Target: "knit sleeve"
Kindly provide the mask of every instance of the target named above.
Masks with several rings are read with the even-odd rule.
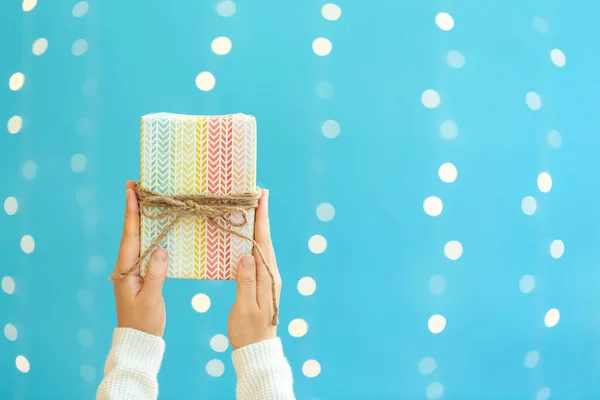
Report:
[[[162,338],[129,328],[118,328],[114,330],[112,346],[105,365],[104,377],[98,389],[96,397],[97,400],[121,400],[128,399],[145,400],[156,399],[158,395],[158,387],[157,376],[163,357],[165,344]]]
[[[236,390],[237,400],[294,400],[292,371],[284,355],[281,341],[278,337],[243,347],[234,351],[232,355],[233,363],[238,379]]]

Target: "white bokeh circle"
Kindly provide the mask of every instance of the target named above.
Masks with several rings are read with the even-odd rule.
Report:
[[[539,352],[534,350],[528,351],[524,358],[524,366],[527,368],[532,368],[536,366],[539,362]]]
[[[18,337],[18,334],[17,329],[13,324],[9,323],[5,325],[4,330],[4,334],[7,340],[12,341],[16,341]]]
[[[231,40],[227,37],[218,37],[213,40],[211,44],[211,48],[214,53],[218,55],[224,55],[228,54],[231,50],[232,48],[232,44]]]
[[[527,196],[522,199],[521,204],[521,208],[524,214],[529,215],[533,215],[535,212],[537,208],[537,203],[534,197],[530,196]]]
[[[447,140],[451,140],[455,139],[458,135],[458,128],[455,122],[451,120],[447,120],[443,122],[442,122],[440,126],[440,133],[443,139]]]
[[[86,39],[76,39],[78,40],[74,41],[71,47],[71,51],[74,56],[80,56],[86,53],[86,52],[88,48],[88,43]]]
[[[21,372],[24,373],[28,373],[30,370],[30,363],[28,359],[24,356],[22,355],[18,355],[15,360],[15,364],[17,369]]]
[[[332,44],[330,40],[326,38],[322,37],[319,37],[314,40],[312,44],[312,48],[315,54],[319,56],[326,56],[330,54],[332,50]]]
[[[432,89],[427,89],[422,93],[421,97],[421,101],[422,103],[425,107],[430,109],[438,107],[440,103],[440,97],[437,91],[436,91]]]
[[[443,396],[444,390],[444,389],[443,385],[439,382],[433,382],[428,385],[426,389],[426,396],[428,400],[435,400],[439,399]]]
[[[465,58],[462,53],[456,50],[451,50],[447,53],[446,58],[447,62],[450,67],[455,68],[462,68],[465,64]]]
[[[37,56],[39,56],[43,54],[47,51],[48,46],[48,42],[47,39],[43,38],[38,38],[40,39],[35,40],[32,46],[32,53]]]
[[[544,323],[546,327],[551,328],[553,327],[559,322],[560,318],[560,313],[558,309],[554,308],[548,310],[544,318]]]
[[[340,125],[337,121],[333,120],[327,120],[322,124],[321,129],[322,134],[327,138],[332,139],[338,137],[341,131],[341,129]]]
[[[288,326],[288,331],[291,336],[296,337],[301,337],[305,335],[308,331],[308,325],[307,323],[304,319],[298,318],[291,321]]]
[[[23,122],[22,117],[18,115],[15,115],[10,118],[9,119],[7,125],[8,132],[11,134],[17,134],[22,128]]]
[[[211,360],[207,363],[205,368],[208,375],[212,377],[219,377],[223,375],[225,369],[225,365],[224,364],[221,360],[217,359],[212,359],[214,360]]]
[[[535,111],[540,109],[541,107],[541,99],[539,95],[535,92],[528,92],[525,98],[526,104],[530,109]]]
[[[446,279],[444,276],[440,275],[434,275],[429,279],[428,284],[428,288],[432,294],[440,294],[444,292],[446,288],[447,282],[446,284]]]
[[[463,247],[461,243],[461,242],[454,240],[447,242],[444,247],[444,253],[447,258],[451,260],[458,260],[462,255],[463,251]]]
[[[319,254],[323,253],[326,249],[327,247],[327,240],[321,235],[314,235],[309,239],[308,244],[309,249],[312,253]]]
[[[17,91],[21,89],[23,86],[25,82],[25,76],[24,74],[20,72],[15,72],[9,79],[9,89],[13,91]]]
[[[35,242],[34,238],[30,235],[24,235],[21,239],[20,244],[21,248],[24,253],[29,254],[33,252],[35,248]]]
[[[434,314],[436,315],[431,316],[428,321],[428,328],[430,332],[434,334],[438,334],[442,332],[445,328],[447,323],[446,318],[442,315],[438,314]]]
[[[564,53],[559,49],[552,49],[550,53],[551,60],[554,65],[558,67],[562,67],[565,66],[566,62],[566,57]]]
[[[550,130],[547,135],[547,141],[549,146],[555,149],[557,149],[561,148],[562,144],[562,137],[560,133],[558,131],[554,130]]]
[[[303,277],[298,281],[297,285],[297,289],[300,294],[304,296],[309,296],[313,294],[316,290],[316,285],[317,287],[315,280],[311,277]]]
[[[337,5],[332,3],[329,3],[322,6],[321,11],[322,16],[327,20],[332,21],[337,21],[341,16],[342,12],[341,8]]]
[[[14,197],[7,197],[4,202],[4,209],[7,215],[14,215],[18,210],[18,202],[16,198]]]
[[[89,6],[87,2],[88,1],[80,1],[74,5],[72,9],[72,13],[73,17],[78,18],[80,18],[84,16],[88,12]]]
[[[310,378],[314,378],[318,376],[320,374],[321,370],[321,366],[319,362],[315,360],[311,359],[312,360],[308,360],[303,364],[302,368],[302,372],[306,377]]]
[[[435,371],[437,367],[437,363],[433,357],[428,356],[423,358],[419,361],[418,368],[419,373],[426,375],[430,374]]]
[[[435,196],[430,196],[424,200],[423,204],[423,208],[426,214],[432,216],[438,216],[442,213],[443,207],[443,202],[439,197]]]
[[[203,293],[199,293],[194,296],[193,297],[191,301],[192,307],[195,311],[200,313],[204,313],[208,311],[211,305],[211,301],[209,296]]]
[[[316,213],[318,219],[324,222],[328,222],[332,220],[335,216],[335,208],[329,203],[322,203],[317,206]]]
[[[551,175],[547,172],[543,172],[538,175],[537,182],[538,189],[543,193],[547,193],[551,190],[553,182],[552,179]]]
[[[84,171],[87,165],[87,159],[85,155],[81,154],[76,154],[72,156],[70,163],[70,167],[73,172],[79,173]]]
[[[565,249],[565,246],[563,241],[559,239],[558,239],[551,241],[550,250],[550,254],[552,258],[558,259],[562,257],[564,253]]]
[[[4,276],[0,284],[2,289],[5,293],[10,295],[14,293],[15,289],[15,283],[13,278],[9,276]]]
[[[222,334],[216,334],[211,338],[210,343],[210,347],[216,352],[225,352],[229,345],[228,337]]]
[[[455,23],[453,17],[449,14],[445,12],[441,12],[436,15],[435,20],[436,25],[441,29],[445,31],[449,31],[454,27]]]
[[[525,275],[520,279],[519,284],[519,289],[522,293],[527,294],[531,293],[533,290],[535,286],[535,280],[533,276],[529,275]]]
[[[234,15],[236,11],[236,4],[234,1],[228,0],[222,0],[217,6],[216,10],[219,16],[224,17],[230,17]]]
[[[216,80],[213,74],[207,71],[205,71],[198,74],[195,80],[196,86],[202,91],[209,91],[213,89],[216,83]]]
[[[439,167],[438,172],[439,177],[442,181],[446,183],[450,183],[454,182],[457,178],[457,173],[458,175],[457,169],[455,165],[449,162],[446,162]]]

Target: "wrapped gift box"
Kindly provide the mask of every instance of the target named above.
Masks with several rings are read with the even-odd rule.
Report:
[[[153,113],[141,118],[141,159],[140,182],[142,187],[164,195],[185,194],[210,194],[219,195],[253,193],[256,188],[256,122],[254,117],[241,114],[218,116],[195,116],[164,113]],[[160,245],[169,251],[169,266],[168,277],[191,279],[227,280],[235,279],[237,264],[240,258],[252,252],[252,243],[239,237],[222,232],[207,222],[205,217],[185,217],[179,221]],[[145,250],[169,223],[170,219],[154,220],[141,216],[141,252]],[[248,210],[249,225],[243,228],[236,228],[239,232],[252,237],[254,224],[254,210]],[[165,210],[147,208],[146,213],[158,213]],[[142,265],[141,273],[144,277],[149,257]],[[220,218],[221,223],[226,227],[231,227]]]

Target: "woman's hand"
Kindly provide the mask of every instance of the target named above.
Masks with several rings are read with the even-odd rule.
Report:
[[[229,316],[228,329],[229,339],[234,350],[248,345],[276,337],[277,329],[272,323],[273,312],[274,314],[271,279],[266,268],[255,249],[253,257],[249,255],[242,258],[239,263],[237,273],[237,290],[236,299]],[[277,267],[275,255],[271,239],[268,212],[268,190],[263,190],[255,216],[255,240],[263,252],[275,279],[276,300],[278,305],[281,291],[281,278]]]
[[[166,319],[166,311],[162,291],[164,281],[166,277],[168,266],[168,255],[166,249],[158,248],[154,252],[148,266],[145,279],[140,276],[139,268],[121,279],[113,279],[118,321],[118,328],[131,328],[157,336],[162,336],[164,332]],[[136,262],[140,254],[140,231],[139,226],[140,222],[139,207],[134,189],[136,184],[132,181],[128,181],[126,188],[126,208],[124,226],[117,262],[115,268],[115,273],[126,271]]]

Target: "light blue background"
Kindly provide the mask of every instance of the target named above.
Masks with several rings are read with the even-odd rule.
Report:
[[[82,19],[71,16],[75,1],[43,1],[27,14],[15,0],[0,3],[0,122],[19,114],[25,122],[17,135],[0,130],[0,201],[14,195],[20,207],[15,215],[0,214],[0,277],[12,276],[17,288],[12,296],[0,290],[0,327],[10,322],[19,330],[16,342],[0,336],[0,399],[93,399],[116,322],[112,289],[107,277],[115,260],[121,231],[125,180],[139,178],[139,117],[148,112],[164,111],[194,114],[248,113],[257,116],[259,141],[259,184],[270,189],[273,234],[284,283],[280,333],[294,373],[297,399],[425,399],[427,385],[439,381],[444,387],[443,399],[535,399],[539,389],[549,386],[552,399],[600,399],[598,272],[598,167],[600,78],[597,16],[600,5],[592,1],[338,1],[343,17],[332,23],[321,16],[322,1],[238,1],[236,14],[226,19],[216,14],[217,1],[89,1],[89,11]],[[168,316],[166,355],[159,378],[161,399],[234,399],[235,380],[229,353],[215,353],[208,344],[212,335],[226,332],[227,313],[234,299],[234,283],[171,281],[165,287]],[[200,71],[212,71],[217,84],[211,92],[200,92],[193,81]],[[425,215],[422,201],[432,195],[441,197],[445,207],[438,218]],[[214,55],[209,45],[216,36],[229,36],[234,48],[225,56]],[[321,58],[312,51],[312,40],[323,35],[333,42],[332,54]],[[291,338],[286,327],[293,318],[304,318],[310,327],[305,337]],[[460,240],[465,251],[458,261],[447,260],[442,249],[448,240]],[[437,169],[446,161],[458,168],[458,179],[449,185],[438,178]],[[206,314],[195,313],[191,298],[199,292],[209,294],[213,304]],[[295,288],[302,276],[311,276],[318,282],[315,295],[304,297]],[[308,251],[308,239],[317,233],[328,239],[328,249],[319,256]],[[427,328],[428,317],[438,313],[447,317],[447,329],[435,336]],[[322,201],[332,203],[337,213],[331,222],[318,221],[315,210]],[[460,132],[455,140],[443,140],[439,131],[441,122],[454,119]],[[448,33],[436,27],[435,16],[440,11],[451,13],[457,25]],[[436,89],[442,100],[438,108],[424,108],[420,96],[425,89]],[[445,276],[448,288],[438,296],[428,291],[428,280],[436,273]],[[206,375],[205,364],[215,358],[225,361],[225,374],[217,379]],[[331,140],[320,134],[323,121],[338,120],[342,134]],[[450,68],[445,57],[451,48],[460,51],[467,61],[462,69]],[[323,371],[313,380],[302,375],[303,362],[318,359]],[[549,193],[540,193],[535,182],[541,171],[550,172],[554,185]],[[425,355],[435,358],[438,368],[429,375],[419,374],[418,363]],[[560,309],[561,321],[551,329],[544,327],[544,315],[551,307]],[[21,91],[9,91],[8,78],[19,70],[27,76]],[[530,217],[520,210],[523,196],[535,196],[538,210]],[[41,36],[50,42],[46,53],[36,58],[31,51],[32,42]],[[73,173],[70,158],[78,152],[89,160],[84,172]],[[528,91],[540,93],[542,109],[532,112],[524,101]],[[550,51],[556,47],[566,53],[567,65],[560,69],[550,61]],[[327,81],[336,89],[327,101],[316,96],[317,83]],[[518,282],[525,273],[536,278],[532,293],[521,294]],[[71,54],[71,44],[82,37],[88,41],[88,51],[78,58]],[[560,259],[550,257],[550,242],[560,238],[567,249]],[[562,133],[562,148],[550,148],[546,137],[551,128]],[[19,246],[25,233],[35,238],[35,252],[26,255]],[[21,168],[30,159],[38,166],[36,178],[26,181]],[[539,365],[525,369],[524,356],[529,350],[540,351]],[[26,355],[32,367],[26,375],[15,368],[15,356]],[[77,335],[81,329],[91,330],[94,342],[83,347]],[[547,21],[547,33],[536,32],[531,21],[537,16]],[[81,365],[93,366],[96,374],[90,382],[81,376]],[[81,118],[91,120],[91,131],[81,131]],[[93,93],[82,89],[86,80],[98,89]],[[104,270],[98,262],[90,268],[91,257],[104,259]],[[88,189],[92,201],[76,201]]]

